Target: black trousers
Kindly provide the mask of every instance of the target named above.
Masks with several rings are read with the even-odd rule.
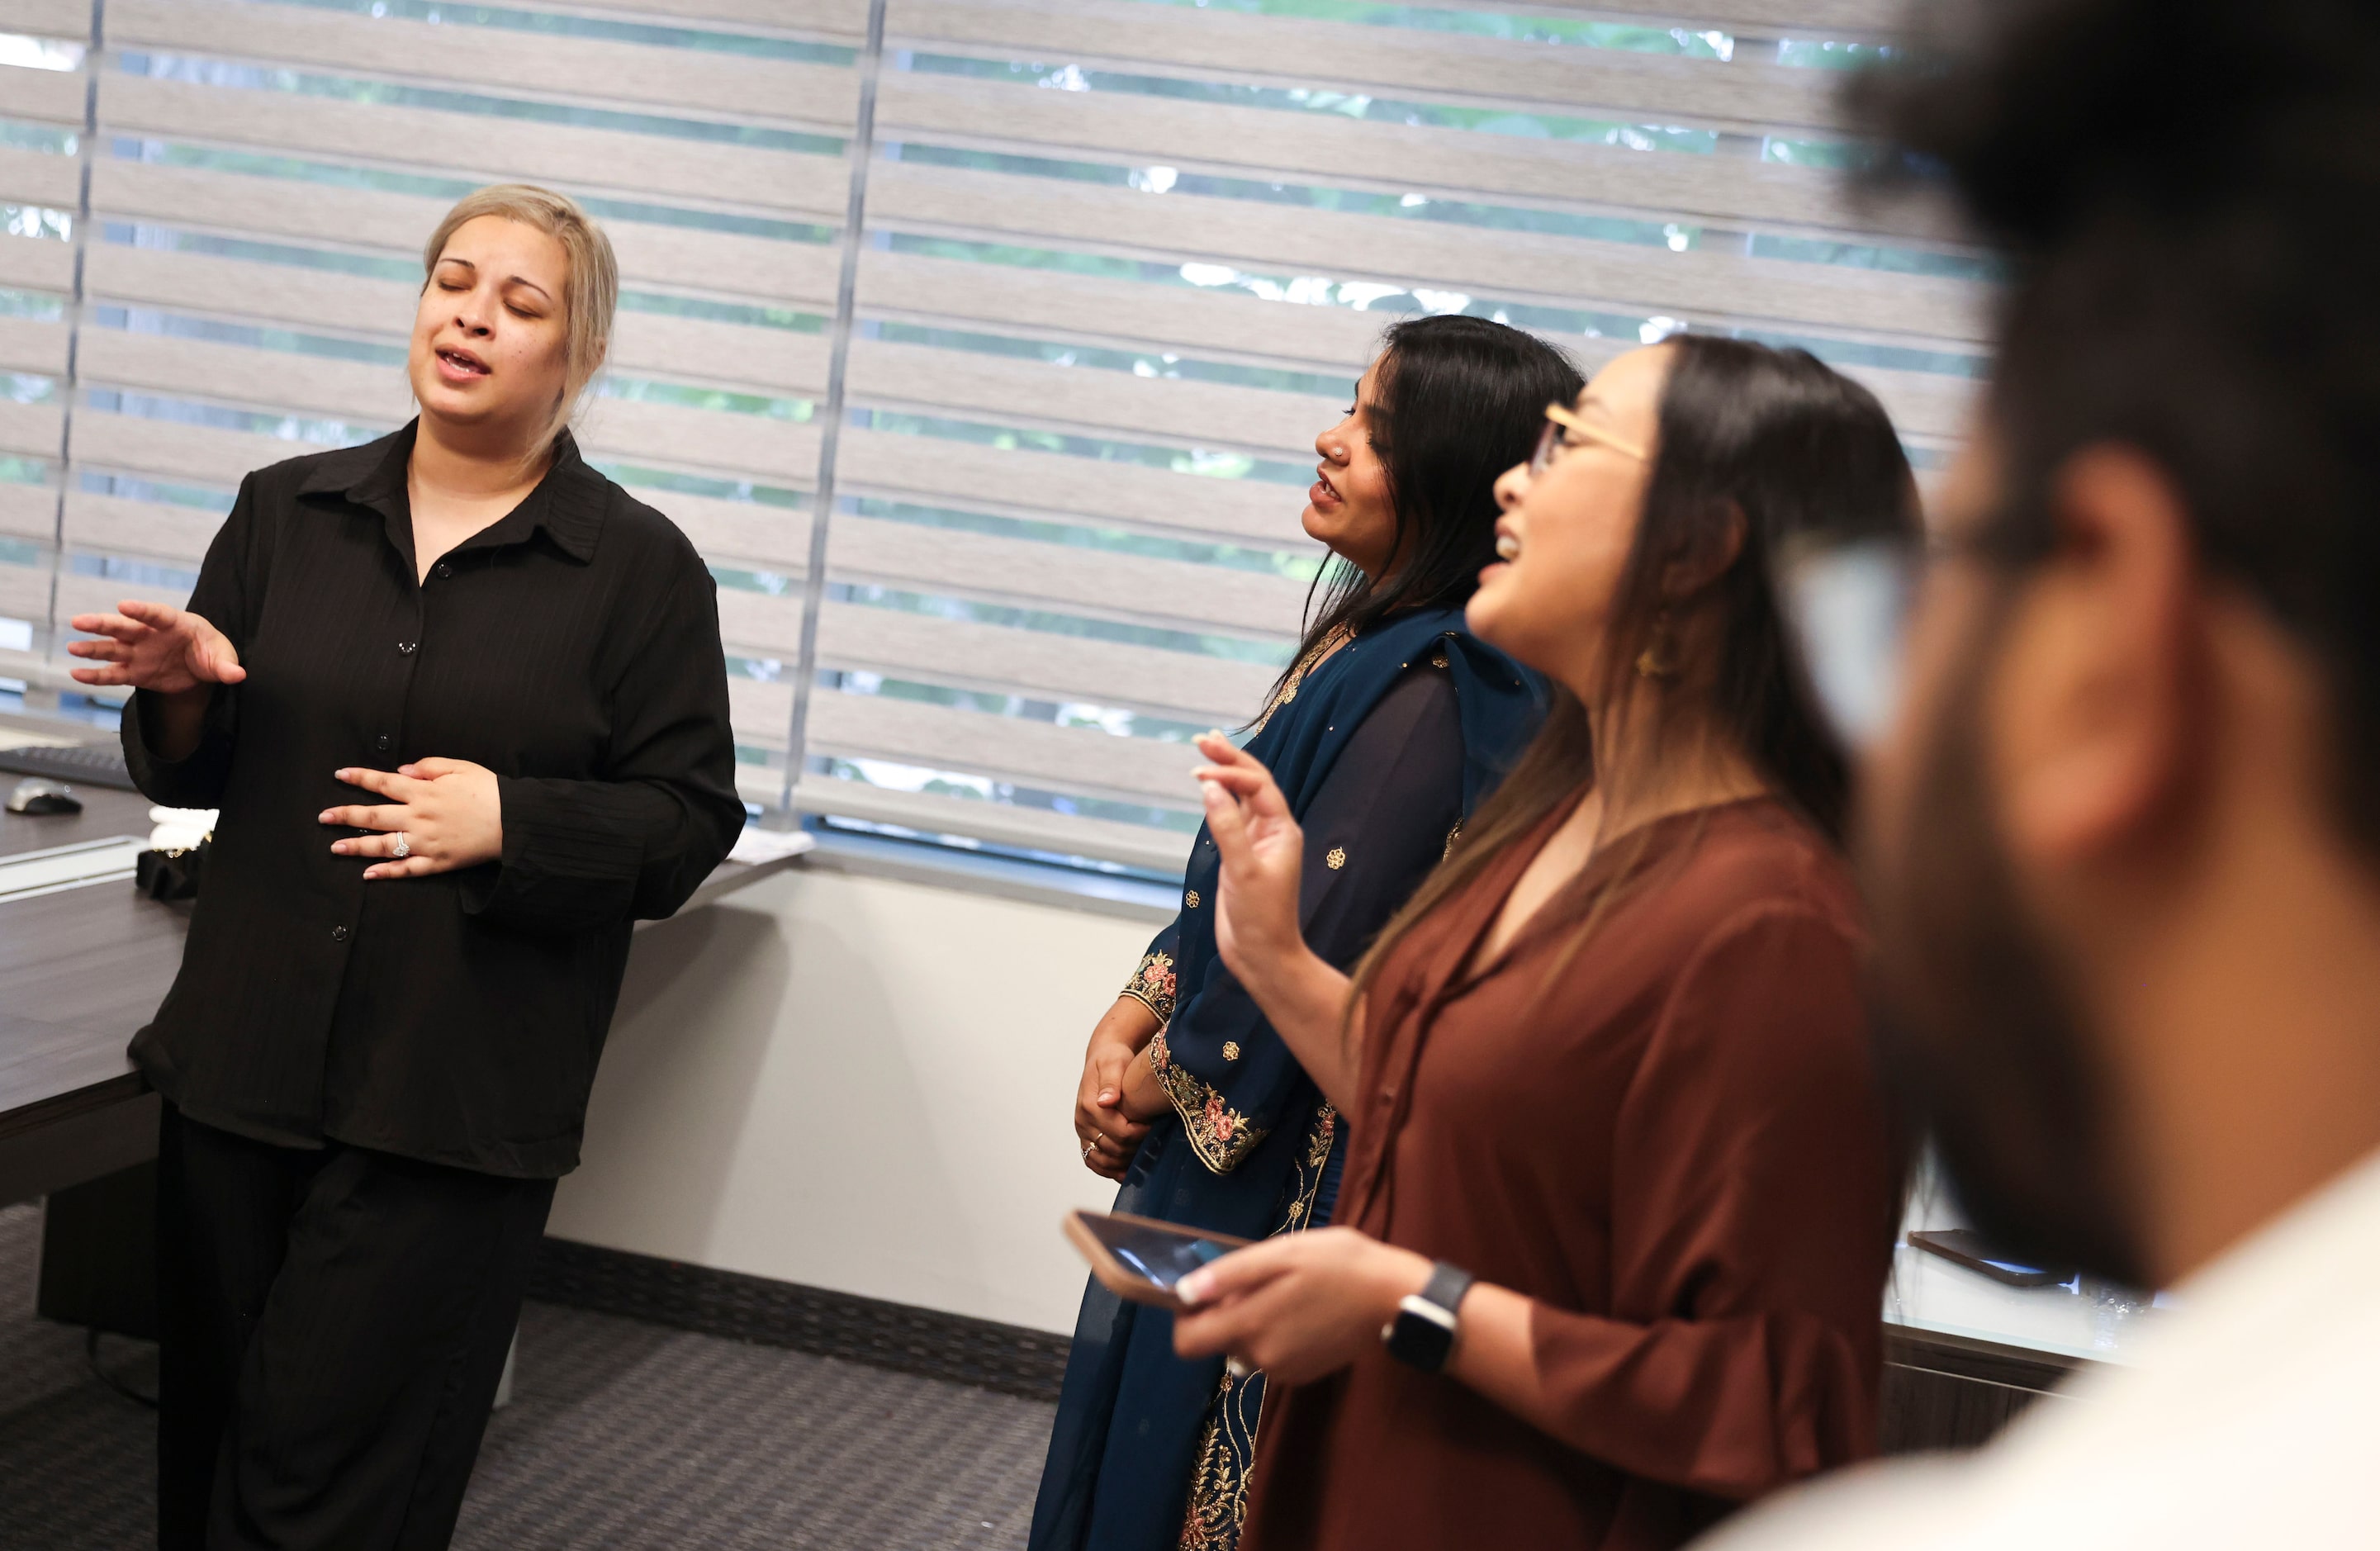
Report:
[[[158,1175],[161,1348],[159,1543],[164,1551],[422,1550],[448,1545],[490,1412],[555,1182],[498,1178],[334,1144],[320,1151],[273,1147],[192,1121],[165,1107]]]

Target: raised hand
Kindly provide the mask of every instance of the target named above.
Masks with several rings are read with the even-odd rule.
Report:
[[[1316,954],[1305,941],[1299,915],[1304,837],[1283,794],[1267,769],[1217,733],[1199,737],[1197,745],[1212,763],[1194,772],[1201,784],[1208,830],[1220,856],[1215,918],[1218,948],[1226,966],[1255,999],[1278,1034],[1333,1105],[1349,1111],[1356,1070],[1356,1048],[1340,1032],[1350,1010],[1348,976]]]
[[[323,825],[376,830],[380,833],[337,841],[331,848],[337,854],[375,858],[362,875],[367,879],[419,877],[473,866],[501,858],[504,843],[500,791],[494,772],[474,763],[430,757],[389,772],[350,768],[335,771],[336,780],[394,800],[387,806],[345,806],[325,809],[319,817]]]
[[[1272,978],[1285,961],[1305,951],[1298,913],[1304,835],[1279,787],[1265,766],[1216,733],[1196,739],[1196,745],[1211,763],[1194,772],[1201,785],[1209,832],[1220,856],[1216,920],[1217,942],[1226,966],[1251,988]]]
[[[68,654],[99,661],[103,666],[72,669],[71,675],[79,683],[104,686],[127,686],[164,696],[182,695],[212,685],[238,685],[247,674],[230,640],[199,613],[143,600],[123,600],[115,613],[76,614],[69,622],[71,629],[100,638],[68,642]]]

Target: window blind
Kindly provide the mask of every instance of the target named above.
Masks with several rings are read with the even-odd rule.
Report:
[[[1809,346],[1879,391],[1924,467],[1939,464],[1984,366],[1989,265],[1922,209],[1863,210],[1844,199],[1832,102],[1840,68],[1888,44],[1900,0],[1682,0],[1658,12],[1328,0],[694,0],[455,6],[426,0],[7,0],[0,4],[0,196],[10,231],[0,248],[0,601],[2,676],[55,677],[58,620],[128,592],[183,589],[240,473],[308,442],[360,441],[409,414],[401,369],[422,237],[455,194],[499,177],[549,182],[588,201],[619,248],[625,296],[611,372],[582,436],[593,459],[688,531],[718,576],[747,795],[856,821],[1149,868],[1176,869],[1196,819],[1190,734],[1247,722],[1291,648],[1319,551],[1297,528],[1317,433],[1337,419],[1384,324],[1411,312],[1471,311],[1538,331],[1588,368],[1684,324]]]

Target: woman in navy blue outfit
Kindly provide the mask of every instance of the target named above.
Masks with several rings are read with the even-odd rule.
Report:
[[[1346,418],[1316,440],[1322,461],[1302,523],[1335,557],[1322,605],[1255,725],[1248,749],[1274,771],[1311,840],[1300,909],[1308,940],[1331,962],[1349,965],[1450,847],[1463,822],[1534,733],[1544,702],[1539,684],[1465,630],[1462,610],[1494,553],[1495,478],[1529,455],[1548,403],[1572,403],[1583,381],[1560,353],[1523,332],[1479,319],[1440,316],[1393,325]],[[1091,1037],[1074,1121],[1087,1167],[1123,1183],[1116,1209],[1251,1238],[1298,1230],[1330,1215],[1345,1128],[1216,953],[1212,906],[1218,855],[1203,829],[1188,859],[1181,913],[1155,939]],[[1265,1378],[1173,1355],[1170,1315],[1120,1301],[1092,1281],[1079,1320],[1031,1533],[1031,1551],[1232,1551],[1245,1509]]]

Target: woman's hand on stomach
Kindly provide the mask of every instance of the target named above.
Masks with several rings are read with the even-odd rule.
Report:
[[[501,795],[495,773],[484,767],[457,759],[427,758],[387,772],[352,767],[335,771],[336,780],[391,799],[386,806],[341,806],[324,810],[319,819],[326,826],[369,830],[380,832],[335,841],[331,849],[337,854],[374,859],[362,875],[367,879],[417,877],[459,869],[501,858],[504,846]],[[405,855],[398,855],[401,836]]]
[[[72,669],[71,676],[79,683],[96,685],[126,686],[166,697],[211,693],[213,685],[237,685],[247,676],[233,644],[202,615],[157,603],[128,600],[119,603],[117,612],[77,614],[68,621],[72,629],[99,639],[69,641],[68,654],[99,661],[103,666]]]
[[[1127,1113],[1123,1106],[1127,1072],[1159,1030],[1155,1012],[1135,998],[1121,996],[1094,1029],[1088,1046],[1074,1113],[1074,1129],[1085,1166],[1103,1177],[1121,1181],[1148,1130],[1148,1124]]]

